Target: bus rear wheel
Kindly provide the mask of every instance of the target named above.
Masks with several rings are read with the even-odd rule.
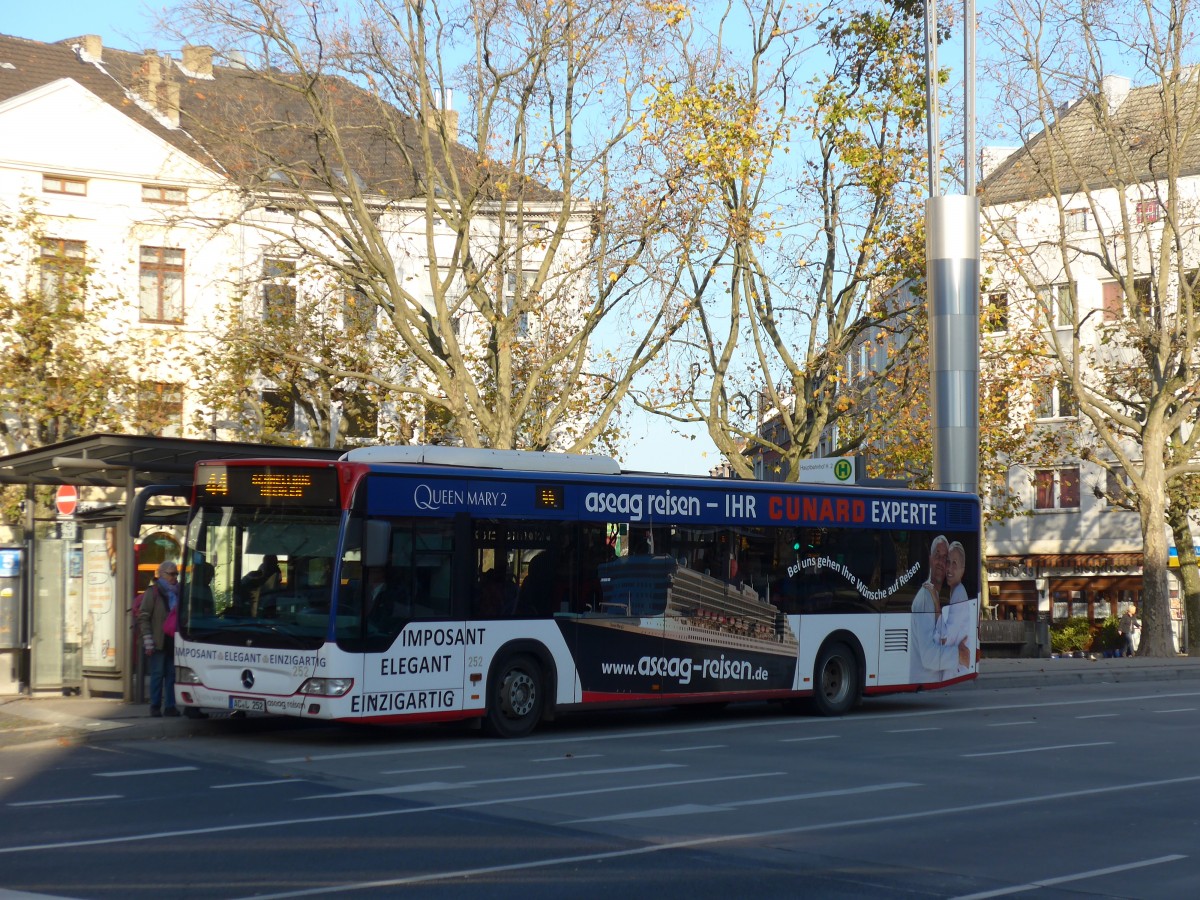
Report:
[[[484,721],[484,730],[491,736],[505,738],[517,738],[526,736],[534,730],[541,718],[545,703],[544,681],[540,665],[532,656],[518,655],[504,660],[496,669],[488,699],[488,706]]]
[[[817,712],[826,716],[841,716],[849,712],[859,700],[860,689],[857,659],[852,650],[843,643],[835,643],[822,650],[814,671],[814,689],[813,703]]]

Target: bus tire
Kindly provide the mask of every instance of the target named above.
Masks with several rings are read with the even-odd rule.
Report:
[[[484,720],[484,730],[490,736],[504,738],[517,738],[526,736],[532,732],[541,719],[545,705],[545,681],[541,667],[531,655],[521,654],[504,658],[494,671],[488,696],[487,710]]]
[[[861,693],[857,660],[852,650],[843,643],[834,643],[825,647],[820,654],[814,672],[814,686],[813,705],[818,713],[825,716],[841,716],[849,712],[857,703]]]

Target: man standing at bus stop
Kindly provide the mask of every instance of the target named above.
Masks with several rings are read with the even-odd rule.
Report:
[[[175,704],[174,677],[174,637],[177,629],[179,596],[178,569],[176,562],[165,561],[156,568],[156,578],[143,594],[137,616],[150,671],[150,716],[176,716],[180,714]]]

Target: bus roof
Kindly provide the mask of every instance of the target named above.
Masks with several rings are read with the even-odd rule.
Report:
[[[343,461],[367,463],[417,464],[571,474],[592,474],[621,475],[621,468],[614,459],[604,456],[517,450],[503,450],[437,446],[373,446],[353,449],[341,456]]]

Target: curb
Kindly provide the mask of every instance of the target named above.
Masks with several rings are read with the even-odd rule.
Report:
[[[1033,662],[1043,664],[1035,671],[981,672],[973,682],[967,684],[973,689],[989,689],[1064,686],[1083,684],[1125,683],[1161,681],[1188,681],[1200,679],[1200,660],[1186,664],[1169,663],[1161,665],[1124,665],[1093,664],[1089,666],[1086,661],[1070,663],[1056,669],[1057,660],[1038,660]]]

